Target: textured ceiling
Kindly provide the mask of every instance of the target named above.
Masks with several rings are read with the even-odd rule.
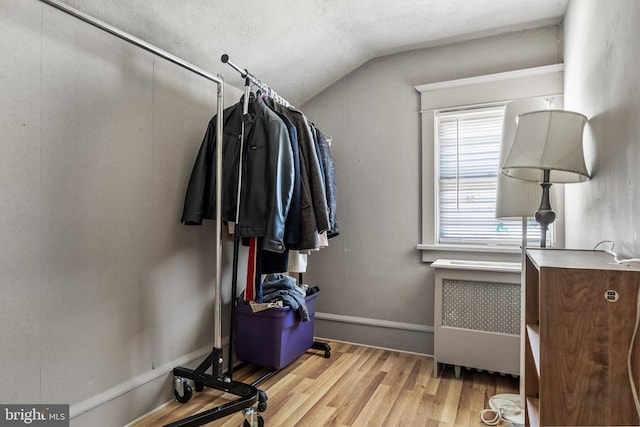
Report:
[[[243,83],[238,73],[220,61],[222,54],[227,53],[233,62],[246,69],[294,104],[301,104],[346,74],[372,58],[402,51],[561,22],[569,0],[244,0],[61,0],[66,4],[151,43],[213,74],[222,73],[228,83],[240,87]]]

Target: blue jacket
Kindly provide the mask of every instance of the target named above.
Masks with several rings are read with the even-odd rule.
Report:
[[[274,110],[284,115],[293,123],[297,130],[298,144],[300,160],[301,192],[301,240],[296,244],[288,246],[292,249],[302,250],[317,249],[319,245],[318,233],[329,230],[330,226],[324,180],[320,168],[319,160],[316,151],[310,124],[302,112],[294,108],[290,108],[277,104],[273,105]]]
[[[339,235],[339,229],[336,210],[337,200],[337,184],[335,167],[331,156],[329,142],[326,136],[318,129],[313,127],[318,144],[319,158],[323,170],[327,202],[330,227],[327,234],[328,239]]]

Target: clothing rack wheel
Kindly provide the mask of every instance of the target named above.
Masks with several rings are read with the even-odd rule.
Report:
[[[316,341],[314,341],[311,348],[314,349],[324,351],[324,358],[330,358],[331,354],[331,349],[329,344],[327,343],[320,342]]]
[[[191,396],[190,387],[187,382],[187,378],[191,379],[196,378],[196,384],[201,384],[208,387],[214,388],[227,393],[233,394],[240,397],[233,401],[199,413],[172,423],[166,425],[163,427],[191,427],[200,426],[241,411],[245,417],[245,423],[248,419],[251,425],[263,425],[264,421],[260,424],[258,420],[263,418],[256,412],[266,410],[266,394],[258,390],[255,386],[229,380],[226,378],[214,378],[205,374],[196,374],[192,371],[185,368],[174,368],[175,381],[176,387],[176,399],[182,403],[187,403]],[[178,400],[179,392],[179,383],[183,384],[183,393]],[[252,406],[259,401],[257,410]]]
[[[243,423],[243,427],[264,427],[264,420],[262,416],[250,408],[250,409],[245,410],[244,414],[245,418]]]
[[[185,378],[176,376],[174,379],[174,396],[177,401],[181,403],[186,403],[192,398],[193,392],[191,387]]]

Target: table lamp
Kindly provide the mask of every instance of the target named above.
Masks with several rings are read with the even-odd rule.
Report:
[[[514,139],[502,167],[502,174],[518,179],[540,183],[542,193],[540,205],[535,214],[536,221],[540,224],[541,232],[541,248],[546,247],[546,232],[549,226],[555,219],[555,213],[551,208],[549,197],[549,189],[553,183],[569,183],[584,182],[590,178],[585,165],[582,143],[583,131],[588,117],[576,112],[561,110],[540,110],[520,114]]]
[[[499,219],[514,220],[522,220],[522,249],[526,248],[527,239],[527,222],[529,218],[533,218],[540,201],[542,192],[538,183],[512,178],[504,174],[498,174],[497,183],[495,217]],[[548,105],[548,101],[542,98],[525,98],[512,101],[505,106],[499,164],[503,165],[514,141],[517,125],[517,117],[522,114],[534,111],[546,109]]]

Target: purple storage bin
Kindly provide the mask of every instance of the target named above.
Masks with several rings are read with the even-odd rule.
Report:
[[[305,297],[310,319],[308,322],[302,322],[298,313],[289,307],[273,308],[255,313],[251,311],[249,304],[238,303],[235,313],[235,339],[236,357],[242,361],[267,367],[279,369],[287,365],[309,349],[313,344],[315,306],[318,293]]]

